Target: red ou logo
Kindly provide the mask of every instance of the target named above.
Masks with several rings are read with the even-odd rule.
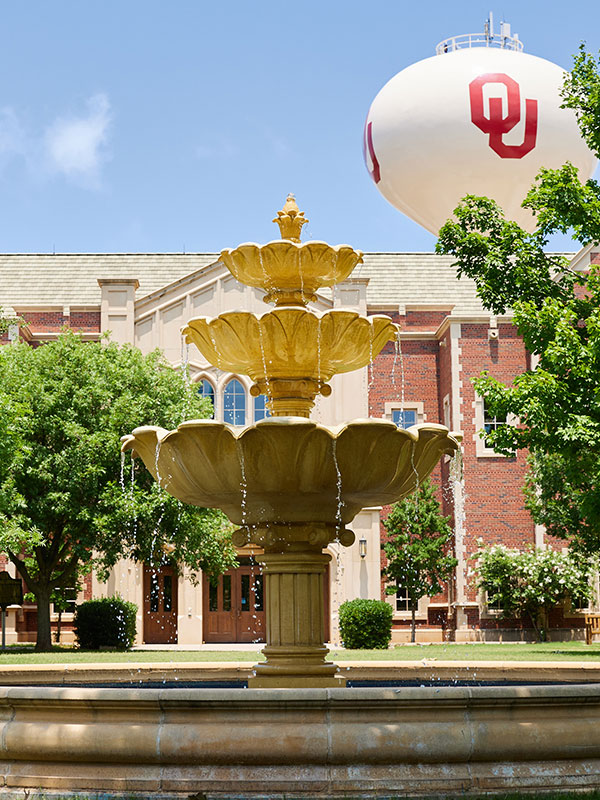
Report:
[[[489,146],[502,158],[521,158],[530,152],[536,145],[538,114],[538,101],[534,99],[525,99],[525,130],[523,143],[519,145],[508,145],[503,142],[503,135],[513,129],[521,120],[521,102],[519,84],[505,73],[486,73],[475,78],[469,85],[469,90],[472,122],[483,132],[489,134]],[[483,87],[489,83],[499,83],[505,85],[507,92],[507,115],[503,116],[501,97],[489,97],[489,117],[485,117],[484,108]]]
[[[367,122],[365,126],[363,145],[363,154],[366,166],[373,180],[377,185],[381,178],[380,166],[373,146],[372,129],[372,122]],[[368,154],[372,167],[369,166],[369,161],[367,158],[367,154]]]

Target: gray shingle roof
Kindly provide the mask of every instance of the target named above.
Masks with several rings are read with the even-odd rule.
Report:
[[[456,270],[452,265],[454,260],[453,256],[441,256],[434,253],[418,252],[414,253],[364,253],[364,264],[357,266],[352,277],[368,278],[367,298],[370,305],[381,305],[396,303],[404,305],[451,304],[455,306],[452,313],[458,315],[467,315],[480,313],[484,310],[476,294],[474,281],[467,277],[457,278]],[[574,253],[560,253],[572,257]]]
[[[31,306],[100,306],[100,290],[97,278],[138,278],[140,285],[135,296],[139,299],[216,262],[219,254],[210,253],[165,254],[0,254],[0,306],[26,307]],[[351,277],[369,278],[367,297],[369,305],[400,304],[404,305],[443,304],[455,306],[453,313],[462,315],[481,312],[482,308],[476,296],[473,281],[467,278],[457,279],[451,256],[439,256],[433,253],[365,253],[364,264],[358,266]]]
[[[100,306],[101,293],[97,278],[138,278],[140,286],[135,295],[139,298],[182,278],[218,260],[218,254],[195,253],[191,254],[0,254],[0,306]]]

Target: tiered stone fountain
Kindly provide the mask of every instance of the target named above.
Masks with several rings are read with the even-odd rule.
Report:
[[[362,253],[344,245],[334,247],[319,241],[300,243],[301,228],[307,221],[290,195],[274,222],[279,223],[282,239],[261,246],[251,243],[221,252],[221,259],[237,280],[266,291],[265,300],[276,308],[261,315],[243,311],[227,312],[213,319],[202,317],[192,319],[182,332],[188,343],[194,343],[210,364],[227,371],[252,377],[252,395],[266,394],[270,417],[250,426],[236,427],[211,420],[184,421],[174,432],[145,425],[123,439],[123,449],[140,456],[159,484],[182,502],[222,509],[238,529],[233,536],[236,546],[253,543],[265,551],[259,557],[265,577],[267,661],[256,666],[250,687],[328,687],[344,685],[336,665],[326,660],[323,625],[323,574],[331,556],[323,551],[333,541],[349,547],[355,534],[345,527],[363,507],[390,504],[408,495],[433,469],[443,453],[453,454],[459,444],[441,424],[417,425],[406,431],[383,419],[362,419],[329,428],[308,419],[317,393],[329,396],[331,376],[365,367],[388,341],[396,340],[399,328],[386,315],[364,316],[350,310],[334,309],[320,314],[306,308],[319,288],[341,283],[362,260]]]

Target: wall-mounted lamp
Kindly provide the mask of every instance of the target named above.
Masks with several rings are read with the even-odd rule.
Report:
[[[367,552],[367,541],[365,538],[361,538],[360,540],[359,538],[359,554],[362,559],[366,558]]]

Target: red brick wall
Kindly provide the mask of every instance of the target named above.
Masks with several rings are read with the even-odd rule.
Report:
[[[465,541],[468,553],[475,552],[479,537],[489,544],[500,543],[510,547],[522,548],[534,544],[534,524],[525,506],[522,489],[527,470],[526,455],[521,450],[515,458],[497,457],[478,457],[476,451],[476,431],[474,404],[476,395],[471,380],[485,370],[505,384],[511,384],[515,375],[520,373],[527,367],[527,357],[524,345],[513,326],[505,324],[499,326],[499,339],[488,340],[488,325],[462,324],[461,329],[461,349],[463,412],[463,434],[466,532]],[[471,588],[470,599],[475,599],[475,591]]]
[[[375,359],[373,373],[370,377],[369,402],[369,416],[380,418],[385,415],[385,403],[416,402],[422,403],[426,422],[438,423],[442,421],[441,399],[439,393],[439,342],[434,339],[402,339],[400,349],[401,353],[397,357],[393,343],[388,343]],[[395,321],[400,323],[402,330],[420,330],[430,332],[438,328],[445,316],[445,312],[408,312],[406,316],[390,315]],[[437,466],[432,475],[432,480],[439,486],[438,496],[439,502],[444,502],[441,487],[441,466]],[[390,508],[385,506],[382,512],[382,521],[389,514]],[[381,529],[382,541],[385,541],[386,531],[382,524]],[[385,566],[385,557],[382,550],[381,559],[382,570]],[[385,585],[382,579],[382,599],[385,599]],[[443,602],[445,597],[434,598],[436,602]],[[443,513],[449,513],[445,504]]]
[[[500,324],[498,340],[488,340],[488,324],[462,323],[459,342],[460,382],[464,462],[465,498],[465,542],[468,556],[477,550],[479,538],[489,544],[499,543],[520,548],[533,545],[535,541],[535,526],[525,506],[522,489],[527,470],[526,453],[520,452],[515,458],[478,456],[476,450],[475,393],[471,380],[485,370],[503,383],[511,384],[514,377],[528,367],[529,358],[522,341],[511,324]],[[404,369],[404,402],[423,402],[427,422],[444,422],[443,399],[447,394],[450,399],[450,427],[453,421],[452,394],[452,355],[449,329],[439,341],[426,338],[402,340],[402,358],[397,357],[394,370],[394,347],[389,343],[376,358],[369,393],[369,408],[371,417],[383,417],[386,403],[400,402],[402,393],[402,365]],[[412,312],[403,317],[389,315],[401,324],[403,331],[431,331],[439,327],[445,316],[441,312]],[[453,514],[452,496],[448,489],[449,463],[443,458],[431,477],[440,488],[439,496],[444,514]],[[479,620],[479,609],[469,609],[469,624],[484,628],[530,627],[528,621],[510,621],[493,618]],[[445,627],[448,623],[445,609],[433,608],[428,615],[427,626]],[[576,620],[557,611],[552,620],[555,625],[577,626]],[[470,600],[477,600],[474,587],[470,586],[467,593]],[[435,597],[434,602],[444,602],[448,597]],[[381,517],[387,516],[390,508],[385,508]],[[404,626],[403,622],[394,622],[395,626]],[[382,525],[382,541],[386,535]],[[395,372],[395,386],[391,381]]]
[[[40,333],[50,333],[59,332],[64,328],[69,328],[74,331],[91,332],[93,333],[100,332],[100,311],[87,311],[71,312],[70,316],[65,316],[62,312],[56,311],[43,311],[41,312],[24,312],[22,316],[28,324],[33,335]]]

